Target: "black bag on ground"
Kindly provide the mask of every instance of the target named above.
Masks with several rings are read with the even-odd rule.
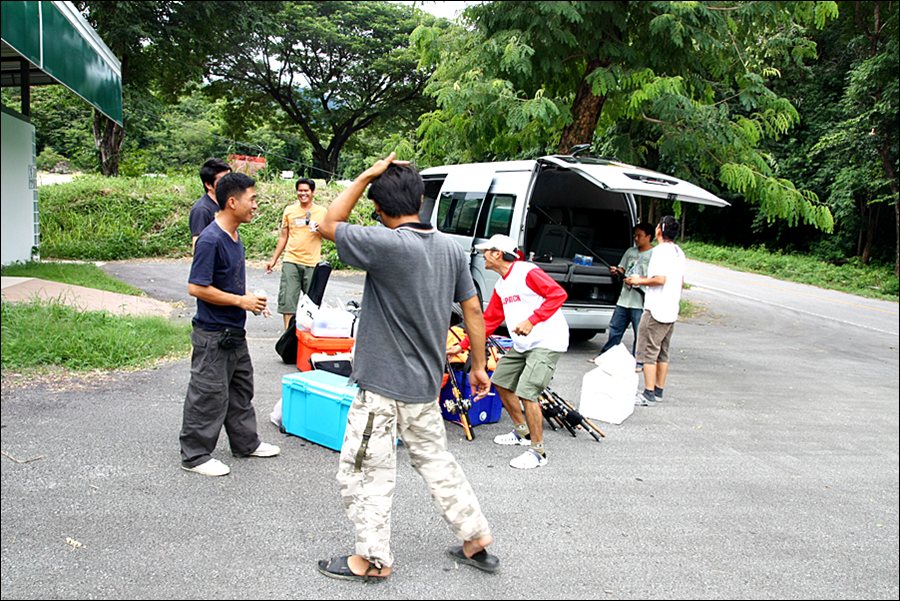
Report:
[[[288,327],[276,342],[275,349],[285,364],[297,363],[298,342],[296,332],[296,314],[290,318]],[[323,300],[324,294],[332,269],[331,265],[326,261],[321,261],[315,266],[309,288],[306,294],[315,305],[319,306]]]
[[[296,316],[292,316],[289,322],[288,327],[276,342],[275,349],[285,364],[293,364],[297,362],[298,342],[296,331]]]

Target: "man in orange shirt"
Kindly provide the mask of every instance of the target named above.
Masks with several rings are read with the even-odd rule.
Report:
[[[280,236],[271,260],[266,265],[266,272],[271,273],[283,251],[282,273],[278,298],[278,312],[283,314],[285,329],[289,326],[291,317],[295,314],[300,296],[309,290],[315,265],[321,260],[321,235],[318,231],[318,225],[325,217],[327,210],[323,207],[313,204],[313,198],[315,191],[315,183],[312,179],[300,178],[296,183],[297,201],[285,208],[282,216]]]

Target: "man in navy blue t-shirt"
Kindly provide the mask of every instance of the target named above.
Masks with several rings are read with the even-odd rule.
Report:
[[[192,236],[192,251],[200,234],[214,219],[215,215],[219,210],[215,189],[218,182],[224,175],[231,172],[231,167],[223,160],[216,158],[210,158],[205,161],[200,170],[200,176],[205,192],[192,206],[189,216],[189,225]]]
[[[220,209],[215,218],[197,237],[188,286],[189,294],[197,298],[197,312],[193,319],[191,377],[185,400],[180,440],[183,469],[209,476],[224,476],[230,472],[230,467],[211,457],[224,424],[232,453],[240,457],[274,457],[280,453],[279,447],[260,441],[257,432],[256,414],[252,402],[254,389],[252,364],[245,336],[246,311],[266,312],[266,298],[246,293],[245,251],[237,229],[240,224],[250,222],[258,206],[254,179],[239,173],[228,173],[219,180],[215,192]]]

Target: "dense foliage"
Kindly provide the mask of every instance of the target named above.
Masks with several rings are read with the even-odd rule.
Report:
[[[424,17],[419,11],[394,3],[365,1],[349,2],[303,2],[249,3],[231,32],[233,44],[231,51],[211,58],[210,70],[215,79],[210,87],[241,116],[231,121],[234,127],[245,132],[246,115],[261,112],[279,120],[282,124],[301,134],[310,145],[315,168],[314,177],[334,178],[338,173],[338,160],[342,150],[353,135],[377,124],[396,124],[405,120],[409,124],[425,109],[420,96],[426,76],[415,69],[416,58],[409,46],[409,35]]]
[[[453,26],[414,9],[378,2],[85,2],[78,3],[124,62],[126,130],[120,145],[119,172],[130,177],[150,173],[185,174],[191,182],[204,158],[234,153],[265,156],[270,179],[284,169],[309,176],[316,167],[330,179],[349,178],[392,149],[424,166],[463,161],[532,157],[569,149],[575,142],[591,143],[593,152],[681,176],[729,199],[734,206],[722,211],[655,201],[643,203],[641,216],[652,219],[665,211],[680,214],[692,239],[805,253],[836,263],[893,264],[896,273],[900,259],[900,212],[898,188],[898,2],[487,2],[471,7],[464,26]],[[91,129],[97,122],[88,106],[60,86],[33,88],[32,105],[40,167],[52,168],[62,161],[77,170],[99,170]],[[181,235],[168,237],[163,226],[156,232],[119,231],[116,255],[168,253]],[[89,255],[90,237],[58,246],[52,215],[46,216],[44,256],[59,252]],[[103,218],[87,202],[76,204],[94,212],[81,223],[119,228],[120,219]],[[170,222],[182,224],[195,189],[193,182]],[[4,88],[3,104],[18,109],[18,92]],[[207,25],[212,19],[232,24],[226,37]],[[426,96],[417,95],[427,79]]]
[[[555,146],[563,153],[578,144],[590,144],[602,153],[668,172],[758,206],[766,219],[809,224],[828,232],[834,227],[831,213],[811,191],[799,189],[791,180],[779,177],[762,143],[783,136],[800,118],[793,104],[772,92],[771,81],[783,66],[815,57],[814,45],[806,34],[806,27],[822,27],[838,13],[834,2],[527,2],[487,2],[467,10],[475,29],[458,28],[445,33],[421,27],[414,37],[425,63],[435,68],[428,90],[437,97],[439,109],[422,118],[423,147],[432,155],[452,152],[458,160],[492,160],[546,153]]]

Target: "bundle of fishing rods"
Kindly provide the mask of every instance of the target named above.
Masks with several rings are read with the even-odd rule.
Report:
[[[537,400],[540,404],[543,416],[553,431],[566,430],[575,438],[577,429],[586,430],[598,443],[605,434],[602,430],[576,410],[573,405],[564,399],[549,387],[542,391]],[[445,368],[451,388],[452,396],[443,401],[445,409],[457,418],[463,429],[466,440],[474,440],[474,429],[467,414],[472,405],[472,399],[463,395],[456,377],[456,371],[450,361],[445,359]],[[487,341],[489,349],[493,347],[499,355],[505,354],[506,349],[491,335]]]

